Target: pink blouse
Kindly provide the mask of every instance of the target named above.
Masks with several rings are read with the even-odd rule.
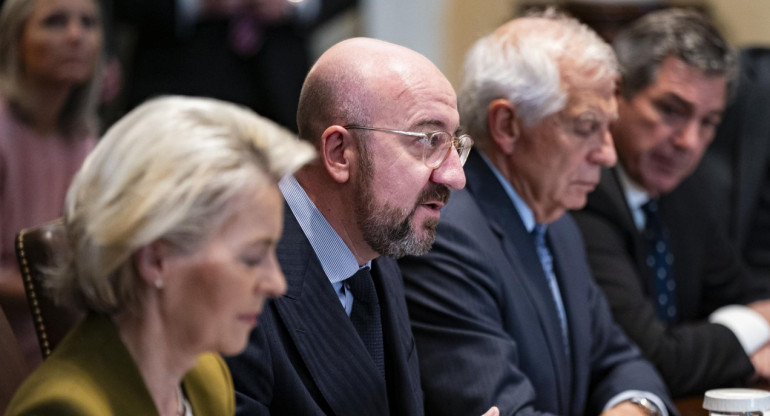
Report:
[[[62,212],[64,199],[71,180],[87,155],[96,144],[96,137],[90,137],[75,141],[52,135],[42,137],[18,120],[9,109],[6,101],[0,97],[0,266],[5,267],[16,264],[14,250],[15,234],[23,228],[37,225],[60,216]]]

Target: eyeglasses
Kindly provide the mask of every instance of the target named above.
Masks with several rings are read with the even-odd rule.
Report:
[[[414,143],[421,148],[423,161],[426,166],[432,169],[437,169],[447,158],[452,148],[457,150],[462,166],[466,161],[473,143],[473,141],[469,135],[465,134],[455,137],[450,133],[443,131],[437,131],[424,133],[418,132],[413,132],[390,129],[352,125],[344,126],[345,129],[353,129],[383,132],[403,135],[420,138]]]

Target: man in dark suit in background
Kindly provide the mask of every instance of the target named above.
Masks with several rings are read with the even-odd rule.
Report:
[[[714,140],[691,179],[700,183],[700,191],[708,200],[718,221],[739,251],[744,261],[756,274],[770,279],[770,118],[767,113],[770,108],[770,49],[757,47],[741,50],[739,58],[740,69],[735,94],[725,113]]]
[[[695,12],[674,9],[652,13],[619,34],[614,43],[623,76],[618,95],[619,119],[611,126],[620,162],[617,167],[603,172],[601,184],[589,197],[585,209],[574,214],[586,241],[588,255],[595,277],[604,290],[618,323],[658,368],[675,397],[701,393],[707,389],[744,383],[755,375],[769,377],[770,301],[752,302],[770,297],[768,285],[749,275],[709,212],[709,201],[702,199],[704,192],[681,183],[695,169],[720,122],[728,93],[728,81],[734,70],[734,54],[711,23]]]
[[[276,251],[288,284],[286,295],[267,306],[244,354],[228,360],[237,390],[238,415],[391,415],[408,416],[424,414],[416,350],[409,325],[400,272],[393,257],[426,252],[432,244],[441,209],[452,190],[462,188],[466,182],[461,166],[473,142],[466,136],[454,137],[459,125],[455,93],[446,78],[426,58],[406,48],[373,39],[353,39],[339,43],[324,53],[308,74],[301,94],[298,116],[300,137],[315,144],[320,158],[279,183],[287,205],[283,235]]]
[[[130,109],[150,97],[162,94],[180,94],[212,97],[248,106],[260,114],[296,131],[296,111],[302,82],[311,64],[310,39],[314,29],[342,11],[356,4],[356,0],[110,0],[113,4],[114,15],[117,22],[127,23],[136,34],[136,43],[127,66],[129,76],[124,89],[126,104]]]
[[[479,413],[491,403],[499,407],[502,415],[560,414],[573,415],[666,414],[671,408],[662,379],[613,322],[607,303],[591,277],[579,231],[565,210],[584,206],[587,194],[598,183],[601,166],[613,166],[616,157],[607,125],[617,115],[614,94],[617,65],[611,48],[589,29],[574,20],[547,12],[545,16],[516,19],[479,41],[468,54],[460,97],[460,111],[470,133],[477,138],[478,149],[471,152],[466,168],[467,189],[454,192],[442,215],[434,248],[424,257],[405,257],[399,262],[405,281],[407,302],[419,353],[427,414],[447,416]]]

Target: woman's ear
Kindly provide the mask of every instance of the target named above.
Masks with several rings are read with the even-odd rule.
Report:
[[[334,125],[327,128],[321,135],[319,150],[321,163],[332,178],[339,183],[346,183],[350,178],[351,161],[356,157],[357,145],[354,139],[348,130],[338,125]]]
[[[488,104],[487,119],[487,124],[490,137],[503,154],[512,154],[515,143],[518,139],[520,134],[519,122],[514,105],[507,100],[503,99],[497,99]]]
[[[171,253],[171,249],[166,242],[158,240],[142,247],[136,251],[133,256],[133,261],[136,269],[141,279],[148,285],[160,288],[163,286],[167,261]]]

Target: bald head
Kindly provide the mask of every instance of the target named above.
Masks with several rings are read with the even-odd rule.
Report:
[[[454,94],[451,85],[435,65],[422,55],[407,48],[380,40],[365,38],[354,38],[340,42],[325,52],[311,69],[304,83],[300,97],[297,118],[300,138],[316,143],[326,127],[337,124],[342,125],[348,124],[369,125],[377,116],[398,105],[397,99],[406,90],[417,88],[427,80],[441,84]],[[457,100],[453,95],[450,99]]]

